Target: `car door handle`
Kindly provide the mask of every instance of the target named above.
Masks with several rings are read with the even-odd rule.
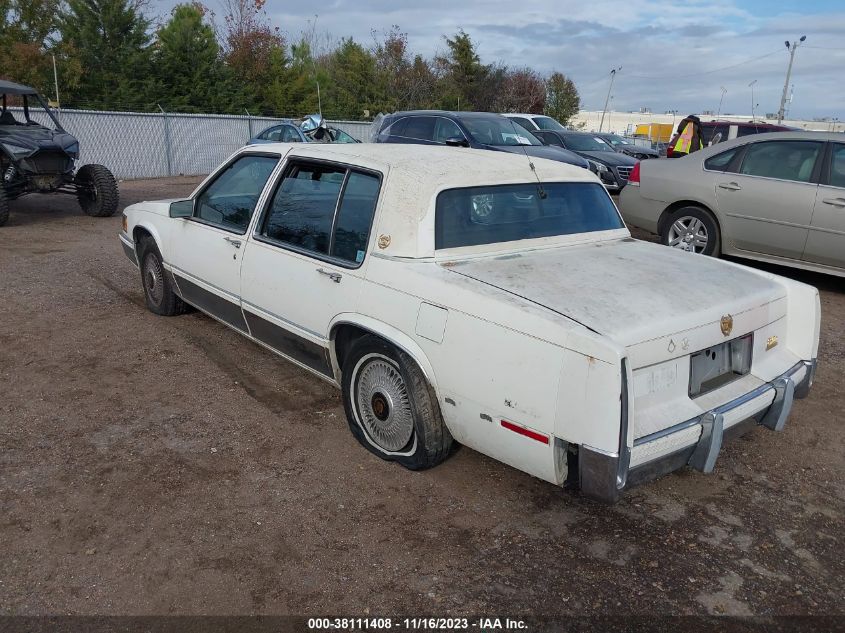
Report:
[[[331,271],[326,270],[322,268],[318,268],[317,271],[319,274],[324,275],[328,277],[336,283],[340,283],[342,278],[341,274]]]
[[[231,245],[238,249],[241,247],[242,241],[240,240],[234,239],[227,236],[228,237],[224,237],[224,240],[228,242]]]
[[[743,189],[738,184],[734,182],[728,183],[722,183],[718,185],[720,188],[731,191],[737,191]]]
[[[830,205],[841,208],[845,208],[845,198],[830,198],[822,200],[824,203]]]

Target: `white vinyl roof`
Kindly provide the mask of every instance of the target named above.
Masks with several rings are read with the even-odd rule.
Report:
[[[600,182],[589,170],[555,161],[533,158],[513,153],[455,147],[433,146],[410,144],[361,144],[265,144],[249,148],[255,151],[278,151],[291,157],[313,158],[345,163],[380,172],[383,176],[382,190],[375,220],[374,240],[384,235],[389,237],[389,246],[378,251],[384,255],[406,258],[432,257],[434,253],[434,210],[437,194],[443,190],[476,186],[540,182]],[[530,162],[535,166],[536,171],[531,171]]]

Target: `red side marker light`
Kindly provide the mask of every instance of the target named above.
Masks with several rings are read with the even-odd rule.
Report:
[[[549,437],[545,435],[505,420],[501,420],[501,426],[516,433],[545,444],[549,445]]]

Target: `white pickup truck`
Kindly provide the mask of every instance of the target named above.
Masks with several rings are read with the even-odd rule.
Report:
[[[364,447],[381,457],[418,470],[444,461],[458,442],[554,484],[577,486],[590,497],[612,502],[631,483],[688,465],[711,472],[725,436],[755,422],[775,431],[782,429],[795,397],[805,397],[812,383],[818,348],[820,310],[817,289],[772,274],[632,239],[607,192],[590,172],[563,164],[504,153],[413,145],[264,145],[242,148],[185,199],[139,203],[126,208],[120,240],[129,259],[139,267],[148,309],[160,315],[176,315],[191,305],[342,389],[350,430]]]

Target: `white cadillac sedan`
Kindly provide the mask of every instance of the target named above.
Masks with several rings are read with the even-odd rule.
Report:
[[[633,240],[604,188],[591,172],[563,164],[504,153],[413,145],[266,145],[241,149],[185,199],[138,203],[127,208],[120,240],[129,259],[139,267],[147,305],[156,314],[171,316],[192,305],[262,345],[341,388],[351,434],[369,451],[412,469],[432,467],[447,458],[456,441],[554,484],[576,485],[590,497],[612,502],[631,483],[688,465],[710,473],[725,438],[754,422],[774,431],[782,429],[795,397],[804,397],[812,384],[819,337],[819,298],[813,287],[729,263]]]

